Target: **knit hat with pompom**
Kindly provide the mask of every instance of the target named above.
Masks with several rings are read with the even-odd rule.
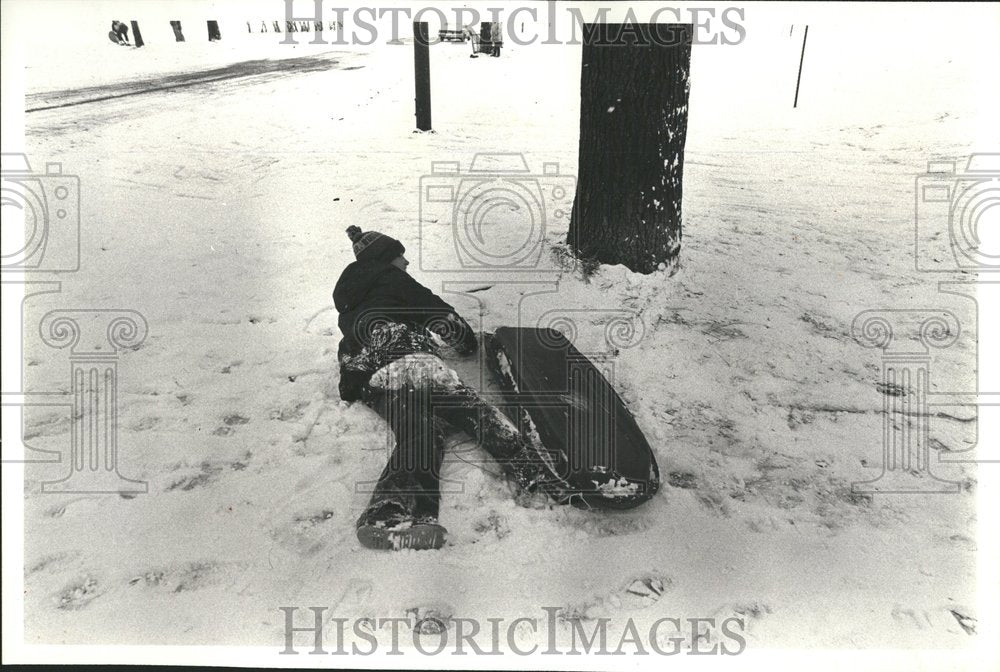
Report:
[[[358,261],[382,261],[387,263],[405,253],[405,248],[400,241],[376,231],[363,232],[359,227],[352,225],[346,229],[347,234],[352,242],[354,255]]]

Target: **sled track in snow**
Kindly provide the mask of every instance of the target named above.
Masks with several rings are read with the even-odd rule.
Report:
[[[25,96],[26,113],[36,112],[106,101],[126,97],[210,84],[227,80],[296,74],[332,69],[355,69],[362,66],[343,67],[339,57],[349,52],[329,52],[321,54],[285,59],[263,59],[239,62],[216,68],[188,73],[170,74],[129,83],[57,90],[30,94]]]

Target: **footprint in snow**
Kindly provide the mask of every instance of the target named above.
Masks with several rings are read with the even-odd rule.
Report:
[[[621,608],[631,610],[645,609],[659,601],[672,583],[669,577],[653,575],[648,575],[633,579],[619,596],[612,595],[612,599],[617,597]]]
[[[284,422],[289,421],[296,421],[304,417],[305,413],[311,402],[307,401],[299,401],[289,403],[280,408],[273,409],[270,414],[270,418],[276,420]]]
[[[79,551],[67,551],[43,555],[33,562],[25,566],[25,578],[46,570],[52,571],[68,564],[73,560],[81,556]]]
[[[239,414],[231,414],[224,417],[223,420],[224,425],[217,428],[211,433],[216,436],[230,436],[236,431],[235,428],[241,425],[249,424],[250,420],[249,419]]]
[[[694,474],[687,472],[671,471],[668,475],[668,483],[673,487],[684,489],[693,489],[697,487],[697,478]]]
[[[651,607],[660,601],[673,584],[671,577],[654,572],[629,579],[615,591],[605,596],[595,596],[583,602],[564,607],[556,614],[559,620],[566,622],[595,620],[604,617],[611,617],[620,612],[633,612]]]
[[[223,374],[229,374],[234,369],[242,365],[244,360],[235,360],[225,365],[218,371]]]
[[[60,518],[66,513],[67,509],[71,505],[93,499],[92,497],[77,497],[63,501],[58,504],[54,504],[45,510],[43,515],[48,518]]]
[[[204,486],[215,481],[226,471],[242,471],[246,469],[252,456],[251,452],[247,451],[241,458],[230,461],[211,462],[203,461],[197,466],[198,472],[175,479],[165,490],[167,491],[179,490],[187,491]]]
[[[418,634],[439,634],[446,631],[452,623],[454,608],[447,603],[437,602],[408,608],[405,613],[407,618],[410,622],[411,629]]]
[[[92,576],[85,576],[64,587],[55,597],[56,607],[62,610],[78,610],[87,606],[95,599],[102,595],[105,591],[97,579]]]
[[[590,536],[599,537],[625,536],[644,533],[652,527],[653,523],[650,518],[641,511],[618,512],[614,515],[608,516],[595,516],[579,511],[566,511],[561,521],[570,527],[582,531]]]
[[[898,397],[908,395],[908,390],[903,386],[895,383],[877,382],[876,387],[877,391],[887,396]]]
[[[734,633],[744,636],[751,634],[756,624],[772,613],[772,609],[768,604],[757,601],[742,602],[726,604],[718,608],[712,615],[712,621],[705,623],[698,623],[698,633],[694,635],[698,642],[697,647],[698,651],[709,651],[721,646],[724,651],[732,652],[733,648],[738,646],[733,637]]]
[[[507,517],[500,514],[492,509],[487,516],[481,518],[474,523],[474,529],[477,534],[484,535],[492,532],[498,540],[505,538],[511,531]]]
[[[272,529],[271,536],[281,546],[300,556],[306,557],[313,556],[327,546],[330,540],[328,527],[327,523],[335,518],[335,512],[328,509],[313,511],[294,515],[290,524],[285,524]]]
[[[131,424],[129,429],[133,431],[146,431],[154,428],[161,423],[161,418],[154,416],[146,416]]]
[[[972,610],[964,606],[952,605],[929,609],[909,608],[896,604],[892,610],[891,614],[896,623],[905,628],[930,631],[937,630],[943,630],[953,634],[964,634],[971,635],[976,634],[977,621]]]
[[[331,611],[338,614],[358,614],[369,608],[374,587],[373,583],[369,580],[352,577],[335,603]]]
[[[128,585],[177,593],[198,590],[221,583],[224,577],[224,563],[211,561],[193,562],[171,567],[154,568],[134,577],[128,581]]]

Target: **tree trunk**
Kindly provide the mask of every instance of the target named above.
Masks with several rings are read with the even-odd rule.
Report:
[[[579,257],[609,264],[622,264],[637,272],[650,273],[663,264],[672,271],[676,266],[680,249],[683,152],[686,137],[692,28],[690,24],[585,24],[581,84],[581,110],[578,181],[567,242]]]

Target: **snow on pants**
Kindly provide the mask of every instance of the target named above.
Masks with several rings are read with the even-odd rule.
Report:
[[[390,453],[389,458],[376,484],[368,508],[370,512],[382,503],[392,501],[404,510],[407,516],[436,519],[438,515],[440,492],[439,485],[444,443],[443,423],[433,416],[430,407],[430,387],[405,385],[395,389],[367,388],[364,401],[386,421],[394,436],[395,444]]]
[[[411,504],[422,514],[436,516],[438,511],[440,472],[443,459],[445,429],[449,425],[466,433],[480,443],[523,488],[550,477],[551,468],[521,436],[516,426],[497,408],[481,398],[475,390],[462,383],[456,373],[434,354],[416,353],[401,358],[378,370],[366,386],[363,400],[386,420],[395,437],[396,444],[374,490],[372,505],[388,497],[410,493],[417,497]]]

